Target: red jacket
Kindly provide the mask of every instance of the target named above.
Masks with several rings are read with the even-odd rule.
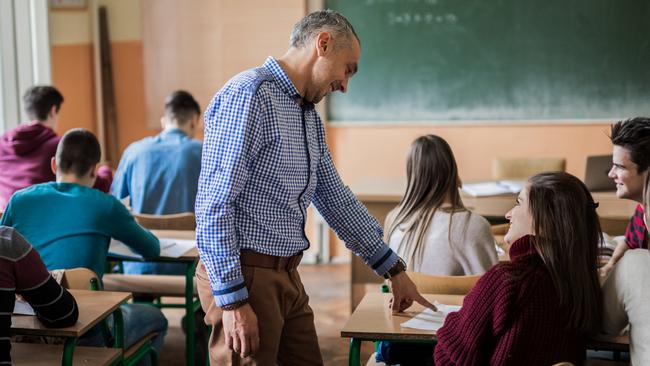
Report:
[[[438,332],[438,342],[435,348],[434,357],[436,366],[451,365],[541,365],[546,366],[565,361],[579,365],[583,364],[585,356],[585,339],[577,330],[567,329],[567,312],[558,306],[558,298],[550,276],[540,257],[534,250],[530,241],[532,236],[526,236],[515,242],[510,249],[511,262],[497,265],[484,274],[469,294],[465,297],[462,308],[459,312],[449,314],[443,326]]]
[[[56,180],[51,168],[51,158],[55,156],[57,147],[61,138],[51,129],[37,122],[21,125],[5,133],[0,139],[0,211],[3,211],[11,196],[16,191],[37,184]],[[112,170],[104,166],[99,169],[97,180],[94,187],[105,192],[109,191],[112,180]]]

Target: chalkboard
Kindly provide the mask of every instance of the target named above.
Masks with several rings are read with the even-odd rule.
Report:
[[[336,93],[330,97],[328,105],[329,120],[335,121],[379,121],[594,119],[650,115],[650,0],[329,0],[325,5],[344,14],[355,27],[361,41],[362,52],[358,74],[351,79],[348,94]]]

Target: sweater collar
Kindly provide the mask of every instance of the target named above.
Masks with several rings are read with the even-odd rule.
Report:
[[[531,254],[535,254],[536,252],[534,245],[533,246],[534,236],[532,235],[527,235],[520,238],[513,243],[509,250],[509,254],[511,261],[517,260],[523,257]]]

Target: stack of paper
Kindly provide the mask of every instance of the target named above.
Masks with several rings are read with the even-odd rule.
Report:
[[[18,315],[35,315],[35,312],[32,307],[28,303],[23,300],[16,298],[14,307],[13,312],[13,314]]]
[[[494,181],[492,182],[487,182],[464,184],[462,188],[462,191],[468,194],[476,197],[518,193],[523,189],[525,182],[523,181]]]
[[[439,310],[435,312],[428,308],[409,320],[401,324],[402,327],[407,328],[423,330],[436,331],[443,325],[447,315],[452,312],[460,310],[461,306],[447,305],[436,302],[434,304]]]
[[[161,247],[160,257],[178,258],[196,246],[196,240],[160,238],[160,249]],[[119,241],[112,239],[109,248],[109,252],[111,255],[129,258],[133,258],[142,259],[142,257],[134,252],[126,245]]]

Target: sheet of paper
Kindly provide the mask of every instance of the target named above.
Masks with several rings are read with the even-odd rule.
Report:
[[[188,251],[196,246],[196,241],[191,239],[178,239],[160,238],[161,256],[176,258],[180,257]]]
[[[526,182],[520,181],[511,181],[506,180],[502,181],[498,181],[463,184],[462,191],[468,194],[476,197],[500,195],[505,194],[519,193],[523,188]]]
[[[426,309],[406,322],[401,323],[401,327],[422,330],[437,331],[443,325],[447,315],[451,312],[457,311],[462,307],[458,306],[441,304],[437,302],[433,302],[439,310],[435,312],[430,309]]]
[[[35,312],[31,306],[26,302],[17,298],[15,302],[14,311],[13,309],[13,314],[22,315],[35,315]]]
[[[160,257],[178,258],[184,254],[189,250],[196,246],[196,240],[163,238],[159,238],[161,250]],[[112,238],[109,248],[109,252],[111,255],[131,258],[144,259],[139,255],[137,254],[124,244]]]

